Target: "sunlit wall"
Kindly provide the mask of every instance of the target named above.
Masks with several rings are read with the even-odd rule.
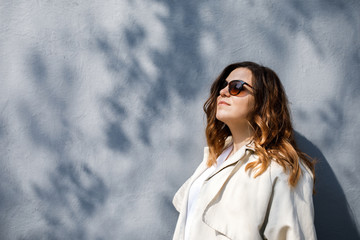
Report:
[[[359,162],[360,150],[360,43],[360,2],[347,0],[331,1],[324,0],[236,1],[165,1],[144,0],[114,1],[86,0],[46,1],[42,0],[24,1],[0,0],[0,238],[5,240],[16,239],[171,239],[178,215],[171,203],[174,193],[193,172],[201,161],[205,144],[204,129],[205,120],[202,106],[208,95],[210,84],[223,68],[231,62],[249,60],[269,66],[279,74],[288,95],[298,142],[303,150],[319,160],[317,171],[317,193],[314,198],[317,234],[319,239],[358,239],[360,226],[360,166]]]

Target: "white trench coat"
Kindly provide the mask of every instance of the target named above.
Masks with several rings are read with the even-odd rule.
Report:
[[[226,160],[220,168],[213,173],[205,180],[200,192],[194,219],[190,228],[189,240],[198,240],[228,239],[237,240],[249,240],[266,239],[270,240],[291,239],[297,239],[316,240],[316,235],[314,224],[314,214],[312,194],[313,188],[313,175],[306,165],[300,161],[302,175],[296,187],[292,188],[288,183],[288,173],[284,172],[282,167],[273,161],[265,172],[253,179],[254,172],[245,171],[246,164],[255,160],[259,157],[254,154],[254,145],[247,144]],[[179,189],[174,196],[173,204],[179,213],[178,219],[172,240],[184,240],[184,235],[188,195],[191,184],[207,169],[206,163],[209,153],[208,147],[205,147],[203,160],[192,175]]]

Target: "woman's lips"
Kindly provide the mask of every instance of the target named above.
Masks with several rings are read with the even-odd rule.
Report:
[[[220,101],[218,104],[218,105],[222,105],[222,104],[230,106],[230,104],[228,104],[228,103],[224,101]]]

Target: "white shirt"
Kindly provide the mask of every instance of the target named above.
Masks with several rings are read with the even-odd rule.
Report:
[[[200,190],[203,184],[205,179],[208,177],[221,166],[232,150],[233,149],[233,145],[231,144],[228,148],[223,151],[221,155],[217,158],[216,163],[217,164],[214,164],[203,172],[193,183],[190,188],[189,193],[187,209],[186,221],[185,228],[185,240],[189,239],[188,238],[189,233],[189,229],[191,225],[194,213],[196,208],[196,204]]]

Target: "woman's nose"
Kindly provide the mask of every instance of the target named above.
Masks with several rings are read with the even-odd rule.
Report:
[[[220,94],[222,97],[227,96],[227,97],[230,96],[228,89],[228,86],[226,86],[226,87],[220,90]]]

